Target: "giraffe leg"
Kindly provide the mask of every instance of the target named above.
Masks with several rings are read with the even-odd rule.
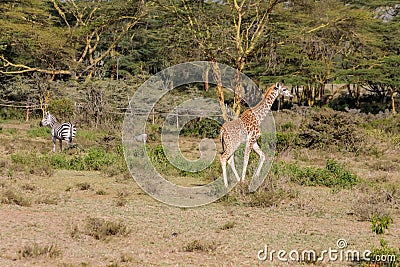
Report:
[[[224,158],[224,154],[223,153],[220,157],[220,160],[223,173],[223,178],[225,187],[228,187],[228,183],[226,171],[226,165],[227,161],[225,157]]]
[[[240,178],[237,171],[235,167],[234,159],[234,155],[231,155],[230,159],[229,157],[228,163],[231,167],[238,182],[240,182]]]
[[[253,148],[258,155],[260,156],[260,160],[259,165],[257,169],[255,174],[253,176],[253,180],[256,176],[257,178],[260,174],[261,169],[265,160],[265,155],[257,143],[256,141],[253,145]]]
[[[246,141],[246,146],[244,155],[244,159],[242,175],[242,182],[244,182],[245,176],[250,154],[253,144],[253,142],[249,141],[247,143]]]

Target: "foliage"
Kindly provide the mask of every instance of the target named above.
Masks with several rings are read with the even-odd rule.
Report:
[[[370,259],[380,259],[380,263],[386,264],[383,266],[390,266],[397,267],[400,261],[400,249],[397,249],[393,247],[390,247],[388,243],[383,237],[380,241],[380,247],[375,247],[371,249]]]
[[[106,152],[103,147],[92,147],[86,152],[82,151],[72,155],[64,154],[66,153],[38,154],[33,152],[29,153],[17,153],[10,155],[13,163],[13,168],[18,171],[24,171],[31,174],[44,175],[51,175],[54,173],[54,169],[59,169],[96,171],[106,171],[111,164],[115,170],[114,175],[126,171],[124,159],[120,153],[119,148],[111,152]]]
[[[7,204],[15,204],[20,206],[24,206],[26,207],[31,206],[31,200],[19,191],[12,188],[8,188],[8,189],[0,191],[0,203]]]
[[[355,127],[360,123],[358,119],[350,114],[335,112],[331,112],[328,110],[320,110],[322,111],[312,114],[310,120],[306,120],[300,130],[301,132],[299,137],[304,146],[316,148],[328,148],[331,146],[335,146],[340,150],[344,150],[352,152],[358,152],[363,146],[362,142],[363,138],[362,133]]]
[[[209,166],[201,171],[197,172],[193,172],[182,170],[174,166],[168,159],[165,153],[164,147],[160,144],[155,146],[148,150],[150,159],[153,165],[161,172],[167,175],[180,176],[189,176],[203,178],[209,180],[213,180],[217,179],[220,175],[220,167],[219,160],[215,159]],[[184,164],[193,164],[186,161],[180,163],[180,166],[184,166]],[[200,169],[206,163],[198,162]]]
[[[34,174],[44,176],[50,176],[54,174],[54,170],[52,168],[51,162],[43,157],[38,157],[35,153],[31,152],[29,153],[21,153],[11,154],[11,158],[13,165],[11,168],[16,171],[22,171],[28,174]]]
[[[74,110],[74,104],[72,100],[68,98],[61,98],[59,99],[51,100],[49,104],[48,109],[58,120],[68,120],[72,117]]]
[[[371,220],[372,224],[372,231],[377,234],[384,234],[385,230],[385,229],[389,229],[390,224],[392,221],[391,217],[389,215],[381,216],[374,215]]]
[[[328,159],[326,162],[325,168],[307,167],[301,167],[293,163],[288,163],[281,162],[274,164],[271,171],[275,174],[274,175],[287,177],[291,181],[297,183],[301,185],[312,186],[325,186],[333,188],[350,188],[359,183],[360,181],[356,174],[352,174],[350,171],[346,170],[344,166],[333,159]]]
[[[26,101],[36,105],[39,96],[46,90],[54,91],[56,96],[85,100],[89,117],[86,121],[96,120],[95,124],[106,121],[103,117],[114,97],[98,86],[105,80],[137,83],[150,75],[177,63],[195,60],[211,60],[231,65],[244,72],[262,86],[283,79],[292,86],[298,104],[313,106],[317,104],[325,105],[334,92],[325,92],[325,84],[330,83],[343,83],[367,90],[381,103],[375,107],[381,108],[389,104],[395,109],[400,86],[398,67],[400,61],[399,42],[399,13],[393,1],[349,1],[333,0],[311,1],[257,1],[240,0],[223,3],[219,1],[170,1],[162,0],[153,2],[116,0],[110,1],[65,1],[55,0],[35,1],[5,1],[0,12],[0,93],[1,99],[12,101]],[[77,97],[69,85],[83,78],[86,80],[85,97]],[[361,97],[360,92],[349,90],[348,98],[358,109],[362,106],[360,102],[369,100]],[[234,96],[234,105],[240,107],[240,96]],[[389,19],[382,19],[382,14],[391,9]],[[116,91],[122,91],[118,83],[110,84]],[[54,85],[63,83],[68,86],[55,89]],[[102,100],[94,108],[92,100]],[[128,101],[126,95],[119,100]],[[222,97],[220,90],[216,97]]]
[[[115,54],[111,55],[122,38],[129,33],[143,15],[143,1],[125,1],[115,0],[111,2],[95,2],[79,1],[75,2],[52,0],[50,1],[20,1],[6,2],[0,11],[1,17],[0,30],[2,34],[0,38],[0,71],[6,74],[22,74],[28,72],[38,72],[53,76],[58,75],[66,75],[71,76],[75,75],[89,77],[98,76],[102,77],[106,71],[103,59],[107,56],[115,60]]]
[[[299,134],[295,132],[276,132],[276,148],[278,152],[281,152],[289,148],[293,148],[297,146],[300,142],[299,138]]]
[[[180,134],[184,136],[190,136],[206,138],[217,138],[219,135],[219,130],[221,126],[217,121],[211,119],[205,118],[204,119],[200,119],[192,120],[186,124],[185,125],[181,131]]]

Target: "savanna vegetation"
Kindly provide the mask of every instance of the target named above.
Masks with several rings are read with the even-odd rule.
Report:
[[[356,261],[321,263],[312,259],[297,261],[294,265],[398,266],[400,258],[400,118],[397,114],[400,104],[400,40],[400,4],[390,0],[255,1],[245,0],[213,1],[149,1],[5,0],[0,3],[0,237],[0,265],[11,266],[140,266],[199,265],[222,266],[287,265],[278,261],[260,263],[256,253],[266,245],[271,249],[300,250],[337,248],[336,240],[345,239],[350,250],[371,250],[371,255],[392,255],[387,262]],[[276,129],[275,159],[262,186],[254,193],[248,192],[248,179],[215,203],[193,209],[170,207],[151,198],[136,184],[126,166],[121,139],[121,126],[129,99],[143,82],[157,72],[175,64],[197,60],[219,62],[234,67],[246,74],[263,90],[273,83],[283,80],[295,96],[291,99],[279,99],[273,107]],[[178,103],[197,97],[216,98],[224,112],[225,103],[238,115],[246,109],[239,86],[232,92],[221,87],[218,69],[212,67],[208,72],[209,82],[186,85],[173,89],[156,104],[146,126],[148,155],[156,169],[172,182],[187,186],[203,185],[221,177],[221,168],[217,158],[203,171],[194,173],[177,169],[167,159],[161,141],[161,130],[166,114]],[[216,121],[205,118],[197,118],[187,123],[180,132],[180,148],[186,157],[196,159],[199,154],[199,143],[202,138],[212,138],[221,152],[218,138],[220,125]],[[58,119],[75,122],[78,130],[74,144],[53,154],[49,128],[38,127],[42,116],[42,108],[49,109]],[[246,178],[250,179],[257,166],[258,156],[252,152]]]

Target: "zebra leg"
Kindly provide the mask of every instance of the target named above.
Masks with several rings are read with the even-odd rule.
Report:
[[[60,148],[60,152],[62,152],[62,140],[59,140]]]
[[[53,147],[52,152],[54,153],[56,150],[56,139],[54,136],[52,137]]]

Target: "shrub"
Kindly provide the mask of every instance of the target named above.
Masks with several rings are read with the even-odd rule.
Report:
[[[103,168],[102,167],[110,165],[114,163],[115,162],[115,158],[112,154],[108,153],[103,149],[105,148],[98,147],[94,147],[96,148],[91,148],[90,147],[89,152],[84,158],[85,166],[87,170],[100,170]]]
[[[184,126],[180,132],[181,135],[188,136],[207,138],[217,138],[219,135],[220,127],[221,127],[220,123],[212,119],[206,118],[202,119],[198,118],[190,121],[184,125]]]
[[[301,185],[312,186],[316,186],[318,185],[330,187],[350,188],[359,183],[357,175],[351,173],[335,160],[333,159],[327,159],[325,168],[309,167],[305,167],[303,168],[293,163],[287,164],[283,162],[279,162],[278,164],[273,164],[272,171],[275,175],[282,176],[286,176],[291,181],[297,183]]]
[[[234,222],[228,222],[226,223],[219,228],[222,230],[226,230],[231,229],[237,224]]]
[[[91,189],[91,185],[87,182],[80,182],[82,183],[77,183],[76,186],[79,190],[84,191]]]
[[[22,171],[28,174],[32,174],[49,176],[53,175],[54,171],[50,163],[46,158],[39,156],[35,153],[31,152],[25,153],[20,152],[11,155],[11,160],[13,164],[10,168],[16,171]]]
[[[85,233],[88,235],[93,237],[98,240],[103,240],[110,236],[125,236],[129,234],[130,232],[125,224],[121,221],[113,222],[115,221],[109,221],[99,218],[88,218],[86,221],[86,229]]]
[[[372,218],[372,231],[377,234],[383,234],[385,231],[385,229],[389,229],[390,224],[392,221],[391,217],[388,215],[381,216],[375,215]]]
[[[215,242],[203,242],[199,240],[195,240],[188,243],[183,247],[183,251],[188,252],[200,251],[207,252],[211,252],[216,250],[217,246]]]
[[[49,245],[41,246],[37,243],[35,243],[31,245],[26,245],[21,249],[18,250],[18,254],[20,258],[34,258],[42,256],[45,257],[51,258],[55,258],[61,255],[61,251],[60,250],[57,246],[53,244]]]
[[[254,207],[269,207],[276,206],[282,202],[283,200],[288,199],[294,198],[297,194],[295,192],[289,191],[282,189],[272,189],[267,190],[258,190],[253,194],[251,194],[248,203],[245,203],[249,206]]]
[[[14,188],[9,188],[3,191],[0,191],[0,202],[4,204],[15,204],[20,206],[24,206],[26,207],[31,206],[31,201],[23,192],[19,191]]]
[[[290,122],[285,123],[280,126],[281,130],[284,131],[293,130],[297,128],[297,127],[293,122],[289,121]]]
[[[58,118],[62,118],[65,120],[69,120],[69,118],[73,115],[74,109],[74,102],[69,98],[60,98],[62,99],[52,100],[50,102],[48,108],[51,112],[53,114]]]
[[[290,132],[277,132],[276,135],[276,148],[278,152],[281,152],[289,148],[292,148],[298,145],[299,141],[299,135],[298,133]]]
[[[390,266],[394,267],[399,266],[400,258],[400,249],[398,249],[398,250],[394,248],[389,246],[387,241],[382,238],[380,241],[380,247],[377,248],[375,247],[371,249],[371,253],[369,257],[370,259],[375,260],[379,260],[379,266]]]
[[[358,152],[362,147],[363,134],[358,129],[356,126],[360,124],[358,119],[350,114],[339,112],[333,112],[330,110],[322,110],[312,114],[310,119],[303,122],[300,131],[299,139],[302,141],[302,145],[306,147],[319,148],[325,149],[331,146],[335,146],[340,150],[345,150],[351,152]]]
[[[11,155],[13,165],[12,168],[14,170],[27,172],[29,174],[46,175],[50,176],[54,173],[54,169],[83,170],[89,170],[87,171],[97,170],[109,172],[114,175],[126,171],[126,167],[124,157],[120,155],[119,149],[116,149],[116,151],[108,152],[102,147],[92,147],[88,152],[82,151],[77,151],[76,154],[70,155],[63,153],[39,154],[31,152],[26,153],[20,152]]]

